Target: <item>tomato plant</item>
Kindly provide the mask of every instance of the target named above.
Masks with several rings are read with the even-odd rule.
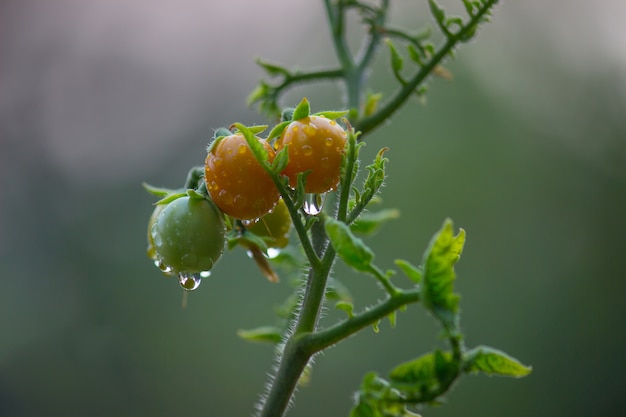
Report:
[[[279,193],[271,178],[255,158],[243,134],[236,133],[228,136],[219,137],[210,145],[205,162],[205,179],[208,192],[215,203],[223,213],[238,219],[247,220],[260,218],[271,210],[278,203]],[[258,139],[267,152],[269,163],[273,160],[275,152],[266,141]]]
[[[322,116],[311,115],[301,119],[292,121],[283,131],[275,145],[278,151],[288,146],[289,162],[282,173],[287,176],[292,187],[297,186],[297,177],[299,173],[309,172],[306,178],[305,189],[306,193],[323,193],[335,189],[338,185],[341,169],[341,163],[346,142],[346,131],[335,121]]]
[[[158,213],[152,224],[149,237],[149,245],[152,245],[155,257],[170,271],[177,274],[183,273],[191,274],[209,271],[222,254],[225,242],[225,225],[221,214],[212,202],[199,196],[184,196],[174,200],[160,209],[155,209]]]
[[[385,123],[410,97],[426,93],[426,81],[432,75],[445,74],[442,61],[453,54],[459,44],[473,39],[479,25],[486,21],[497,0],[462,0],[469,18],[450,16],[433,0],[428,0],[432,15],[445,41],[437,49],[430,40],[431,30],[414,33],[386,25],[389,2],[329,1],[324,1],[339,64],[334,68],[308,71],[294,70],[260,61],[270,79],[261,81],[248,100],[276,119],[280,114],[282,121],[272,129],[266,140],[257,137],[267,126],[232,125],[235,130],[218,129],[202,167],[192,168],[185,185],[186,194],[173,196],[167,190],[147,189],[171,203],[153,216],[148,253],[179,275],[181,285],[188,290],[196,289],[201,272],[210,269],[221,254],[226,233],[220,209],[226,216],[229,249],[241,244],[270,282],[280,282],[269,262],[275,263],[296,274],[306,271],[306,277],[289,281],[299,286],[277,311],[278,323],[244,332],[246,340],[276,342],[277,364],[266,393],[257,407],[257,417],[283,417],[299,382],[307,377],[315,355],[371,325],[377,333],[383,318],[395,326],[398,311],[404,311],[410,304],[421,303],[439,324],[447,347],[426,352],[398,365],[388,373],[388,381],[373,372],[366,374],[356,396],[350,417],[390,416],[397,417],[411,416],[416,405],[438,403],[462,374],[481,372],[490,375],[522,377],[532,370],[503,352],[483,345],[468,349],[460,322],[459,295],[455,292],[456,266],[465,244],[465,231],[455,231],[451,220],[446,220],[442,228],[433,236],[419,264],[398,258],[390,269],[356,233],[372,234],[382,223],[398,216],[395,211],[370,212],[386,177],[385,144],[363,172],[363,182],[357,185],[361,163],[359,152],[364,136]],[[279,97],[288,89],[302,83],[322,80],[343,82],[346,111],[327,111],[311,114],[308,99],[304,99],[293,109],[280,110]],[[336,260],[343,261],[345,265],[376,280],[384,294],[371,307],[355,304],[347,287],[331,274]],[[366,81],[383,37],[389,49],[391,72],[399,86],[390,96],[368,92]],[[350,11],[357,11],[368,31],[359,54],[353,56],[345,35],[346,14]],[[306,207],[311,197],[335,190],[332,203],[315,211]],[[322,313],[329,302],[347,315],[336,323],[324,322]],[[270,261],[266,249],[288,246],[287,235],[293,225],[298,247],[288,247]],[[410,68],[405,67],[403,54],[410,59]],[[395,48],[392,39],[407,48]],[[342,118],[345,129],[335,120]]]

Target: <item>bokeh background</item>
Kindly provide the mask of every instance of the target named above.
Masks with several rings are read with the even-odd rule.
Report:
[[[288,284],[270,285],[240,249],[226,255],[182,310],[177,282],[163,278],[145,256],[146,223],[154,200],[141,189],[142,181],[171,188],[181,185],[190,166],[202,164],[206,145],[215,128],[237,121],[249,124],[268,122],[244,103],[262,73],[253,63],[256,56],[302,68],[332,66],[334,58],[320,1],[102,0],[4,0],[0,5],[0,416],[250,416],[274,360],[271,346],[248,344],[237,337],[235,330],[273,323],[273,309],[291,292]],[[391,267],[397,257],[418,261],[430,238],[447,216],[468,232],[468,243],[457,270],[468,345],[487,344],[504,350],[535,367],[530,378],[514,380],[475,376],[462,379],[444,407],[424,410],[425,416],[619,416],[626,408],[625,264],[626,236],[626,56],[625,3],[618,0],[587,2],[533,0],[500,4],[490,25],[483,26],[477,41],[460,49],[456,60],[447,63],[454,80],[433,79],[425,106],[413,100],[390,123],[370,135],[364,157],[370,159],[381,146],[389,146],[389,179],[383,195],[385,205],[398,208],[403,215],[369,240],[381,268]],[[383,323],[380,334],[366,331],[319,356],[309,386],[299,391],[291,416],[347,416],[354,392],[366,370],[381,373],[438,345],[437,328],[418,305],[401,314],[397,329]],[[285,99],[288,106],[307,94],[316,110],[342,107],[335,85],[296,89]],[[424,2],[394,2],[390,20],[397,26],[417,28],[429,22]],[[337,268],[336,273],[354,292],[358,309],[381,297],[371,279]],[[388,93],[394,88],[383,49],[370,86]],[[351,41],[359,41],[360,29],[353,20]],[[443,5],[458,9],[457,1],[445,0]]]

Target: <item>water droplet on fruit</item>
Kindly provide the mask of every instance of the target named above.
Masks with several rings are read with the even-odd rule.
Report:
[[[158,231],[157,225],[155,222],[152,226],[151,230],[151,234],[154,244],[155,248],[156,247],[162,246],[162,239],[160,234]]]
[[[233,198],[231,194],[227,191],[225,190],[221,190],[218,195],[218,197],[223,204],[226,205],[232,205],[233,203]]]
[[[304,145],[302,148],[302,151],[305,156],[311,156],[313,153],[313,149],[312,147],[308,145]]]
[[[333,140],[331,137],[327,137],[326,139],[325,137],[325,145],[328,147],[332,146],[334,141]]]
[[[305,125],[303,128],[304,133],[308,136],[311,137],[315,136],[317,132],[317,130],[315,126],[309,125]]]
[[[237,206],[245,206],[247,203],[247,198],[245,195],[241,194],[237,194],[234,198],[234,204]]]
[[[180,285],[183,289],[187,291],[191,291],[196,290],[200,286],[202,278],[201,273],[192,273],[194,274],[182,272],[178,274],[178,276]]]
[[[156,257],[154,260],[154,263],[157,268],[166,275],[172,275],[173,269],[168,265],[163,262],[160,258]]]
[[[303,204],[303,209],[307,214],[311,215],[315,215],[319,214],[322,210],[324,201],[325,201],[320,194],[307,194],[305,200]]]
[[[247,146],[245,144],[241,143],[238,146],[238,153],[242,155],[246,153],[247,150]]]

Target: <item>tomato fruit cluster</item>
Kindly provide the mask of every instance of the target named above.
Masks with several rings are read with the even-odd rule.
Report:
[[[247,220],[260,218],[271,210],[278,203],[279,193],[270,176],[255,158],[244,136],[238,133],[227,136],[218,138],[210,147],[205,162],[205,178],[207,189],[212,199],[222,212],[237,219]],[[271,146],[265,141],[258,139],[268,153],[269,163],[273,160],[275,153]]]
[[[346,132],[334,121],[322,116],[313,115],[291,122],[283,131],[275,145],[278,152],[288,145],[288,163],[282,174],[287,176],[292,187],[296,187],[298,174],[309,171],[305,184],[305,193],[322,193],[336,189],[339,182],[342,161],[346,140]]]
[[[193,274],[210,270],[220,257],[224,248],[226,227],[222,215],[212,202],[205,198],[184,196],[176,199],[161,208],[157,207],[152,220],[149,233],[149,256],[152,252],[155,259],[162,263],[164,270],[176,274],[184,273]]]

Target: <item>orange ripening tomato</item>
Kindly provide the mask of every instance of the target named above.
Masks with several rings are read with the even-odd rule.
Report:
[[[289,161],[282,174],[288,176],[291,187],[296,187],[298,173],[310,171],[306,178],[305,193],[322,193],[336,189],[340,178],[342,158],[345,152],[346,134],[343,128],[334,121],[322,116],[313,115],[291,122],[284,130],[275,145],[278,151],[288,145],[288,151]]]
[[[213,201],[223,213],[238,219],[249,220],[260,218],[274,208],[279,198],[279,193],[271,178],[255,158],[246,140],[242,134],[235,134],[219,138],[210,147],[205,162],[205,180],[208,191]],[[275,153],[271,146],[265,141],[258,139],[263,145],[267,151],[270,164],[274,157]]]

